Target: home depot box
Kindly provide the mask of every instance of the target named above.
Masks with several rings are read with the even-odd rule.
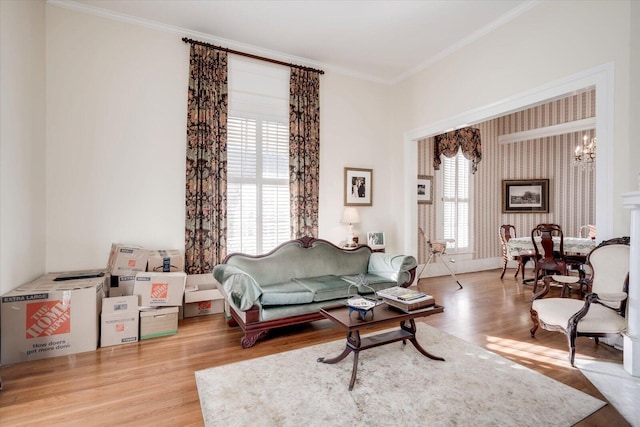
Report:
[[[117,244],[113,243],[111,249],[107,267],[108,271],[113,275],[120,275],[132,271],[145,271],[147,266],[148,250],[144,249],[140,246],[132,245]]]
[[[185,318],[213,314],[224,312],[224,298],[216,286],[216,282],[211,273],[206,274],[188,275],[186,281],[184,297],[183,315]]]
[[[88,270],[80,270],[68,271],[50,272],[34,280],[34,282],[39,282],[43,283],[48,282],[62,282],[79,280],[90,279],[96,279],[96,283],[101,280],[103,284],[103,296],[107,296],[108,294],[110,280],[111,276],[106,269],[92,269]],[[67,285],[71,287],[72,283]]]
[[[148,254],[147,266],[146,271],[151,272],[180,272],[184,270],[184,256],[182,252],[178,250],[150,250]]]
[[[103,347],[129,343],[138,341],[139,325],[138,296],[133,295],[105,298],[102,301],[100,346]]]
[[[136,272],[132,271],[128,272],[123,272],[123,274],[116,276],[111,276],[109,292],[109,297],[127,296],[134,295],[133,290],[135,282]]]
[[[178,327],[178,307],[157,307],[155,308],[142,308],[140,311],[140,340],[176,334]]]
[[[12,290],[2,296],[1,311],[1,349],[0,360],[2,364],[8,364],[96,350],[98,343],[101,302],[103,297],[104,277],[57,282],[41,278]]]
[[[182,305],[184,291],[186,279],[186,273],[182,272],[164,273],[144,272],[140,272],[136,274],[133,293],[140,297],[139,305],[144,307],[173,306],[178,306]]]

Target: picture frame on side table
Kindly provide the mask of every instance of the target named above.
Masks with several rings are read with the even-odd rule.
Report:
[[[373,183],[372,180],[372,169],[367,169],[348,167],[344,167],[344,206],[372,206]]]
[[[539,179],[535,180],[502,180],[502,195],[503,213],[549,213],[549,179]]]
[[[367,245],[375,250],[380,249],[384,249],[386,244],[385,233],[378,231],[373,232],[367,232]]]
[[[433,176],[425,175],[418,175],[417,182],[417,198],[418,204],[433,204]]]

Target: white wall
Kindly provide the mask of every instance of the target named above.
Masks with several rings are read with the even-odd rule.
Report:
[[[112,242],[131,243],[159,249],[184,248],[184,209],[186,125],[189,47],[176,35],[47,5],[47,214],[46,271],[105,267]]]
[[[630,60],[629,54],[630,30],[630,1],[591,1],[587,2],[540,2],[529,11],[420,73],[396,85],[393,94],[393,108],[394,143],[401,145],[404,132],[427,126],[503,100],[518,94],[535,89],[566,77],[610,62],[614,63],[614,95],[613,164],[615,193],[612,198],[614,205],[613,230],[618,235],[628,233],[629,223],[628,213],[622,209],[619,194],[630,190],[628,159],[630,149],[629,118]],[[639,168],[637,162],[632,167],[637,174]]]
[[[638,133],[637,124],[640,123],[640,2],[631,2],[631,13],[629,17],[631,24],[630,51],[631,63],[631,68],[630,73],[631,77],[630,88],[630,119],[628,123],[630,139],[630,155],[628,156],[629,168],[631,172],[629,177],[630,181],[627,191],[633,191],[638,188],[640,176],[640,172],[638,169],[638,159],[640,159],[640,139],[637,135]]]
[[[45,269],[45,80],[45,3],[38,1],[2,1],[0,7],[0,139],[0,295],[42,274]]]
[[[400,250],[401,222],[391,201],[393,194],[398,191],[393,187],[392,176],[400,172],[395,166],[393,159],[401,154],[390,142],[388,112],[386,108],[390,87],[332,73],[327,73],[321,79],[321,117],[320,202],[319,237],[338,243],[346,240],[347,226],[340,223],[343,210],[344,192],[344,167],[372,169],[373,190],[372,206],[357,207],[362,222],[354,226],[354,234],[364,241],[367,231],[384,231],[387,242],[387,251]]]
[[[155,248],[184,248],[184,205],[186,114],[189,48],[177,33],[154,30],[48,5],[47,10],[47,220],[47,271],[103,267],[112,242],[132,243]],[[394,173],[387,115],[384,109],[389,90],[387,86],[329,73],[321,77],[321,148],[319,237],[338,243],[346,238],[346,226],[339,224],[343,207],[343,167],[348,166],[374,169],[373,207],[360,208],[362,222],[355,231],[362,236],[366,231],[385,230],[391,248],[395,247],[400,231],[395,231],[394,210],[388,201],[393,189],[387,177]]]

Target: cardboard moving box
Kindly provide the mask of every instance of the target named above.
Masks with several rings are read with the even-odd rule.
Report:
[[[220,313],[224,312],[224,297],[217,288],[216,281],[211,273],[206,274],[188,275],[186,281],[184,299],[183,315],[185,318]]]
[[[178,329],[178,307],[160,307],[156,308],[142,308],[140,312],[140,339],[142,340],[176,334]]]
[[[178,250],[153,250],[149,251],[146,271],[151,272],[182,272],[184,269],[184,256],[182,252]]]
[[[101,335],[100,346],[103,347],[129,343],[138,341],[139,323],[138,296],[134,295],[106,298],[102,300],[101,329]]]
[[[0,363],[8,364],[96,350],[98,344],[101,303],[103,297],[104,277],[63,281],[53,281],[44,276],[9,292],[2,296],[1,317],[1,348]]]
[[[135,280],[136,272],[130,271],[132,272],[124,272],[118,276],[111,276],[109,292],[109,297],[113,297],[134,295],[133,291]]]
[[[112,244],[107,269],[113,275],[121,275],[129,273],[131,271],[142,272],[146,270],[149,251],[139,246],[134,245]]]
[[[140,296],[139,305],[143,307],[174,306],[181,306],[182,304],[186,278],[186,273],[182,272],[167,273],[139,272],[136,275],[133,293]]]

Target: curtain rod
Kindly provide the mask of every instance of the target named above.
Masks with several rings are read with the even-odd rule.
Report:
[[[230,53],[272,63],[285,66],[299,68],[305,70],[317,72],[320,74],[324,74],[324,71],[316,69],[309,67],[299,65],[276,60],[251,54],[234,50],[227,48],[216,46],[215,45],[200,41],[191,39],[185,37],[181,39],[183,42],[193,44],[200,45],[213,48]]]

